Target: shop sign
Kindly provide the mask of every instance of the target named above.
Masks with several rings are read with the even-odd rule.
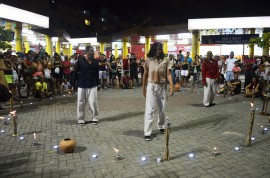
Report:
[[[256,38],[260,36],[257,34],[244,34],[242,35],[202,35],[201,38],[201,44],[247,44],[250,40],[252,38]]]

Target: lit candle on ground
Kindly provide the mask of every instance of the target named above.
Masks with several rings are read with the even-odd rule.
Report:
[[[255,139],[255,137],[251,137],[251,140],[254,141]]]
[[[234,151],[239,151],[241,149],[238,147],[233,148],[236,150]]]
[[[142,162],[143,161],[146,161],[147,160],[146,157],[141,157]]]
[[[261,134],[264,134],[264,127],[262,126],[260,126],[260,130]]]
[[[58,145],[54,145],[53,147],[54,149],[58,149],[60,147]]]
[[[36,135],[36,133],[33,133],[33,139],[34,139],[32,144],[35,146],[38,145]]]
[[[97,158],[98,157],[95,153],[94,155],[93,153],[92,158]]]
[[[116,152],[115,156],[118,161],[119,159],[120,161],[121,157],[119,154],[119,150],[115,148],[114,149],[115,153]]]
[[[1,132],[2,133],[4,133],[6,131],[2,129]]]
[[[216,147],[215,148],[214,146],[212,155],[216,157],[216,156],[220,155],[219,154]]]
[[[194,158],[195,156],[195,154],[193,153],[189,153],[189,158]]]
[[[18,139],[23,140],[25,139],[24,136],[22,136]]]

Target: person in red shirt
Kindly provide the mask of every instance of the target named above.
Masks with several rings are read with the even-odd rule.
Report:
[[[68,57],[66,54],[64,57],[64,61],[62,62],[63,68],[64,79],[67,79],[67,81],[70,81],[70,77],[71,69],[70,71],[71,64],[69,60],[68,61]]]
[[[213,55],[211,51],[207,51],[207,56],[202,65],[202,83],[204,87],[204,94],[203,103],[204,107],[207,107],[215,105],[214,101],[215,95],[215,83],[219,77],[219,70],[217,60],[216,62],[213,58]]]

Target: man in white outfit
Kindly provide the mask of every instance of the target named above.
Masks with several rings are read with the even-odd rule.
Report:
[[[78,79],[77,105],[77,114],[78,124],[82,126],[85,125],[85,106],[88,101],[89,107],[90,105],[90,110],[92,113],[92,124],[96,125],[98,122],[98,114],[99,114],[97,98],[97,87],[99,84],[99,67],[98,60],[94,60],[94,50],[92,46],[87,46],[85,50],[85,56],[81,58],[79,58],[74,67],[75,73]]]
[[[170,96],[174,95],[173,94],[173,85],[171,73],[171,64],[169,59],[165,57],[165,55],[163,52],[162,43],[157,42],[152,45],[150,50],[147,56],[148,57],[145,62],[144,69],[143,84],[142,88],[143,90],[143,94],[146,98],[145,120],[144,125],[144,138],[147,142],[151,140],[152,124],[156,103],[159,111],[158,115],[158,119],[157,126],[161,133],[165,133],[165,107],[167,96],[167,91],[166,82],[169,81],[170,85]]]
[[[234,57],[234,52],[232,51],[231,50],[230,55],[228,59],[226,59],[225,64],[226,77],[226,81],[229,82],[229,81],[234,79],[234,74],[232,70],[234,68],[235,64],[236,60],[237,61]]]

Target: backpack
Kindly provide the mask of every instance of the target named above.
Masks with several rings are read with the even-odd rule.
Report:
[[[8,88],[1,84],[0,85],[0,102],[7,102],[12,96],[12,94],[13,93],[9,92]]]

